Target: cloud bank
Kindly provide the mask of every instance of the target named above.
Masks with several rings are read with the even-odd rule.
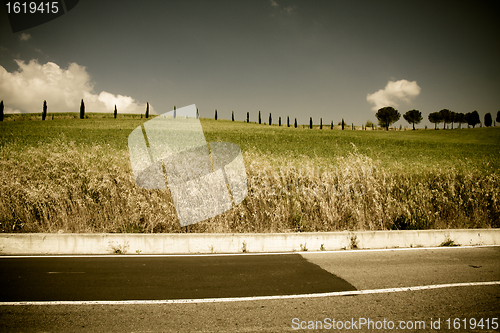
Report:
[[[79,112],[81,98],[85,101],[86,112],[113,112],[115,103],[119,113],[133,113],[137,114],[144,113],[146,109],[146,103],[139,103],[129,96],[116,95],[103,91],[98,94],[94,93],[90,78],[85,67],[74,63],[69,64],[68,69],[63,69],[51,61],[43,65],[32,59],[28,64],[20,60],[15,60],[19,67],[19,70],[11,73],[6,71],[4,67],[0,66],[0,99],[4,100],[5,108],[5,113],[21,113],[42,112],[43,100],[47,101],[49,112]],[[154,113],[153,109],[150,105],[150,112]]]
[[[407,103],[420,94],[421,88],[418,86],[416,81],[411,82],[403,79],[404,80],[393,81],[389,81],[384,89],[382,89],[372,94],[367,94],[367,101],[374,104],[373,111],[376,111],[382,107],[391,106],[395,107],[399,106],[399,102],[405,102]]]

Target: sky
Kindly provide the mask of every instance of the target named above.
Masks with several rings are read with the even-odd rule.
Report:
[[[271,112],[275,122],[288,116],[305,125],[311,116],[315,124],[345,121],[359,126],[369,120],[376,122],[375,112],[381,107],[392,106],[402,114],[411,109],[421,110],[424,119],[418,127],[433,126],[427,119],[428,114],[446,108],[456,112],[478,111],[482,120],[488,111],[495,119],[500,103],[500,2],[483,0],[469,1],[426,1],[244,0],[190,0],[184,1],[82,0],[70,12],[47,23],[16,33],[11,30],[5,8],[0,9],[0,98],[4,101],[6,113],[21,112],[41,112],[43,100],[47,100],[49,112],[79,112],[80,100],[84,99],[87,112],[113,112],[115,103],[119,113],[144,113],[148,101],[154,113],[160,114],[195,103],[202,117],[213,117],[216,108],[219,118],[230,119],[233,110],[236,120],[244,120],[250,111],[250,121],[257,121],[258,110],[266,122]],[[402,117],[395,125],[409,126]]]

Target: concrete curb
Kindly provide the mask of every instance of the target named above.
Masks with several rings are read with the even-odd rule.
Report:
[[[70,254],[174,254],[197,253],[286,252],[301,251],[312,251],[352,249],[373,249],[423,247],[437,247],[448,241],[453,241],[453,245],[500,245],[500,229],[449,229],[447,230],[388,231],[330,232],[311,233],[237,234],[0,234],[0,255],[47,255]]]

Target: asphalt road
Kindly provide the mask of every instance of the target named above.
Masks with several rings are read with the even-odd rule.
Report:
[[[357,325],[349,331],[391,331],[388,326],[391,322],[397,327],[402,321],[408,331],[487,332],[499,331],[494,329],[494,318],[500,318],[500,285],[476,285],[405,291],[388,289],[379,293],[359,294],[363,290],[435,285],[455,283],[500,281],[500,247],[483,247],[381,251],[368,251],[271,255],[160,257],[10,258],[0,258],[0,332],[251,332],[270,332],[301,331],[300,327],[324,325],[323,330],[334,320]],[[170,300],[195,298],[240,297],[338,292],[350,290],[359,293],[354,296],[337,296],[282,299],[246,299],[232,302],[145,304],[5,305],[5,301],[68,300]],[[484,323],[482,329],[471,330],[471,319]],[[360,327],[362,320],[386,327],[368,329],[367,324]],[[438,320],[440,329],[431,328],[431,323]]]
[[[318,293],[337,291],[356,290],[352,285],[305,259],[299,254],[277,255],[204,256],[106,257],[67,257],[13,258],[0,260],[0,284],[9,287],[0,289],[0,302],[15,301],[38,301],[155,300],[242,297]]]

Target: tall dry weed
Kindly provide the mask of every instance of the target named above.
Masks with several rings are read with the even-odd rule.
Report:
[[[142,189],[136,186],[130,167],[128,152],[103,145],[85,146],[68,143],[63,137],[33,148],[27,147],[12,152],[7,145],[0,148],[0,232],[216,232],[294,232],[319,231],[500,227],[500,187],[498,174],[483,174],[476,170],[441,169],[435,165],[419,171],[405,172],[405,167],[382,168],[380,163],[354,150],[346,156],[327,160],[302,156],[294,159],[280,158],[251,151],[244,152],[249,190],[248,197],[237,207],[218,216],[185,228],[180,228],[173,203],[168,191]]]

